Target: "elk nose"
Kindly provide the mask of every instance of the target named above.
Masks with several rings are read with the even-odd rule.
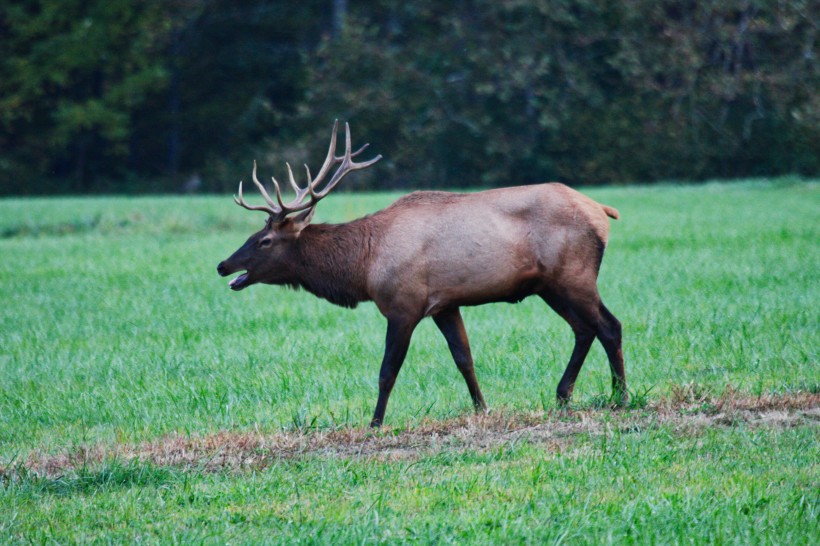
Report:
[[[217,266],[217,271],[219,275],[224,277],[228,274],[227,269],[225,265],[225,262],[220,262]]]

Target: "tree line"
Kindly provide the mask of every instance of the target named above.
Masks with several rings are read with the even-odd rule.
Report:
[[[453,2],[378,0],[274,0],[10,0],[0,10],[0,193],[127,191],[232,191],[240,178],[247,179],[254,158],[263,172],[281,176],[284,163],[321,162],[334,118],[350,121],[356,143],[367,141],[385,160],[345,185],[361,188],[487,187],[553,180],[581,184],[820,173],[820,82],[817,59],[819,0],[528,0],[458,0]]]

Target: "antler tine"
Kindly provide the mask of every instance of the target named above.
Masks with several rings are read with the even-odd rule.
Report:
[[[351,157],[352,140],[349,126],[349,122],[345,122],[345,160]]]
[[[265,200],[273,211],[275,211],[275,214],[281,213],[282,209],[274,203],[265,189],[263,184],[258,180],[257,175],[257,163],[255,160],[253,169],[252,176],[253,181],[259,190]],[[274,179],[275,190],[276,190],[277,197],[279,197],[279,189],[278,185]],[[277,198],[280,204],[281,206],[281,198]]]
[[[238,198],[235,194],[234,199],[235,203],[239,205],[248,210],[255,210],[267,212],[272,216],[276,216],[281,211],[277,211],[270,207],[264,206],[256,206],[250,205],[244,200],[243,193],[243,184],[240,180],[238,191]]]
[[[282,198],[281,189],[278,183],[275,178],[276,177],[271,176],[272,184],[273,182],[276,197],[279,204],[279,208],[282,212],[283,217],[286,213],[286,208],[283,202]]]
[[[234,196],[234,201],[241,206],[249,210],[258,210],[268,212],[275,221],[283,221],[288,214],[314,208],[319,200],[325,197],[339,182],[347,173],[368,167],[380,160],[382,156],[378,155],[372,159],[361,163],[354,162],[352,158],[357,156],[367,148],[369,144],[364,145],[353,153],[349,124],[345,122],[345,151],[343,156],[339,157],[335,155],[336,151],[339,121],[335,119],[327,156],[317,176],[312,179],[309,167],[305,165],[307,183],[304,188],[300,188],[296,182],[290,164],[286,163],[288,174],[288,182],[296,194],[295,199],[287,204],[283,202],[280,184],[272,177],[277,204],[273,200],[257,177],[257,164],[254,160],[252,179],[265,200],[268,206],[251,206],[244,200],[242,181],[239,185],[238,196]],[[321,185],[333,166],[340,163],[339,167],[322,190],[317,192],[316,188]],[[304,200],[309,195],[311,199]]]
[[[351,151],[352,145],[349,124],[345,122],[345,154],[341,159],[341,164],[323,190],[316,192],[311,184],[311,197],[315,201],[324,197],[338,184],[345,175],[352,171],[366,168],[383,158],[380,154],[368,161],[361,163],[356,163],[352,161],[352,157],[363,151],[370,143],[366,144],[353,154]]]
[[[360,147],[357,151],[352,153],[350,156],[352,158],[357,156],[361,153],[367,148],[369,147],[369,143],[365,143],[364,145]],[[336,158],[339,159],[343,159],[341,158]]]
[[[338,119],[336,119],[333,126],[331,138],[327,155],[323,164],[314,180],[316,183],[320,183],[322,179],[326,176],[333,165],[343,159],[341,158],[337,158],[335,154],[337,138],[338,124]],[[311,182],[308,187],[316,185]],[[310,194],[313,195],[313,189],[310,189]]]
[[[305,166],[307,177],[307,184],[305,188],[301,188],[296,184],[290,165],[286,163],[288,169],[289,179],[290,183],[296,194],[296,198],[292,201],[290,205],[301,204],[304,199],[309,193],[309,189],[311,182],[311,174],[306,164]],[[309,207],[302,207],[296,210],[302,210]]]
[[[297,184],[294,178],[290,165],[286,161],[286,166],[288,171],[289,181],[290,184],[297,196],[301,193],[301,189]]]
[[[289,182],[296,193],[296,198],[287,204],[283,202],[280,186],[273,176],[272,179],[276,192],[276,196],[281,208],[281,217],[283,218],[291,213],[304,210],[313,206],[311,202],[303,202],[305,197],[308,193],[308,188],[299,188],[295,181],[290,165],[286,163],[288,174]]]
[[[257,173],[257,164],[255,161],[252,176],[253,181],[269,206],[254,206],[250,205],[244,200],[243,191],[243,184],[240,182],[238,194],[238,199],[235,195],[234,201],[241,206],[249,210],[257,210],[267,212],[276,221],[282,221],[289,214],[303,210],[312,207],[314,203],[308,202],[303,202],[308,192],[308,188],[299,188],[295,181],[292,171],[289,164],[287,164],[289,182],[296,192],[296,198],[291,202],[286,204],[283,200],[280,186],[275,177],[271,177],[275,192],[275,196],[278,204],[274,203],[272,199],[262,183],[258,180]]]

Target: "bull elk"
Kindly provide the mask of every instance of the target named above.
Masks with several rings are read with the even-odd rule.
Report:
[[[245,202],[241,181],[235,202],[246,209],[268,213],[267,224],[216,269],[221,276],[242,272],[228,284],[235,292],[257,283],[300,287],[335,304],[351,308],[362,302],[373,301],[387,320],[386,346],[379,376],[379,394],[371,426],[382,425],[388,399],[406,355],[413,331],[422,318],[431,316],[447,342],[453,358],[466,383],[476,412],[487,410],[478,382],[460,308],[494,302],[516,303],[529,296],[538,295],[573,328],[576,343],[556,391],[560,403],[568,401],[593,340],[597,337],[608,355],[615,403],[624,404],[628,398],[622,351],[620,323],[603,304],[597,289],[597,276],[608,238],[609,218],[618,219],[617,209],[600,204],[559,182],[460,194],[437,191],[417,191],[401,198],[386,209],[350,222],[336,225],[310,223],[318,202],[329,194],[348,173],[374,165],[382,156],[361,162],[353,161],[368,145],[352,153],[349,125],[345,125],[345,153],[340,157],[336,155],[338,120],[334,125],[327,157],[314,179],[306,165],[307,185],[299,188],[288,164],[288,179],[297,197],[285,204],[279,184],[274,178],[275,203],[253,170],[253,181],[267,204],[255,206]],[[330,180],[320,189],[328,175],[338,165]]]

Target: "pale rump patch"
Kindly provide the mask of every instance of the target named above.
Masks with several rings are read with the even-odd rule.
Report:
[[[146,463],[189,470],[214,472],[247,470],[265,468],[281,460],[306,457],[369,458],[386,461],[412,460],[446,451],[486,451],[521,443],[542,446],[549,451],[568,451],[581,438],[616,432],[629,433],[666,427],[682,435],[695,434],[707,428],[739,426],[765,428],[766,427],[820,426],[820,394],[804,393],[782,396],[740,397],[730,391],[717,400],[664,400],[642,409],[615,411],[608,409],[584,410],[551,410],[547,412],[522,412],[494,411],[487,415],[470,415],[442,421],[425,421],[406,430],[350,428],[269,433],[245,431],[224,431],[202,436],[171,435],[138,445],[121,444],[84,446],[64,453],[48,454],[37,451],[31,453],[20,463],[0,467],[0,478],[11,479],[22,472],[43,477],[59,477],[82,469],[91,470],[107,461]]]

